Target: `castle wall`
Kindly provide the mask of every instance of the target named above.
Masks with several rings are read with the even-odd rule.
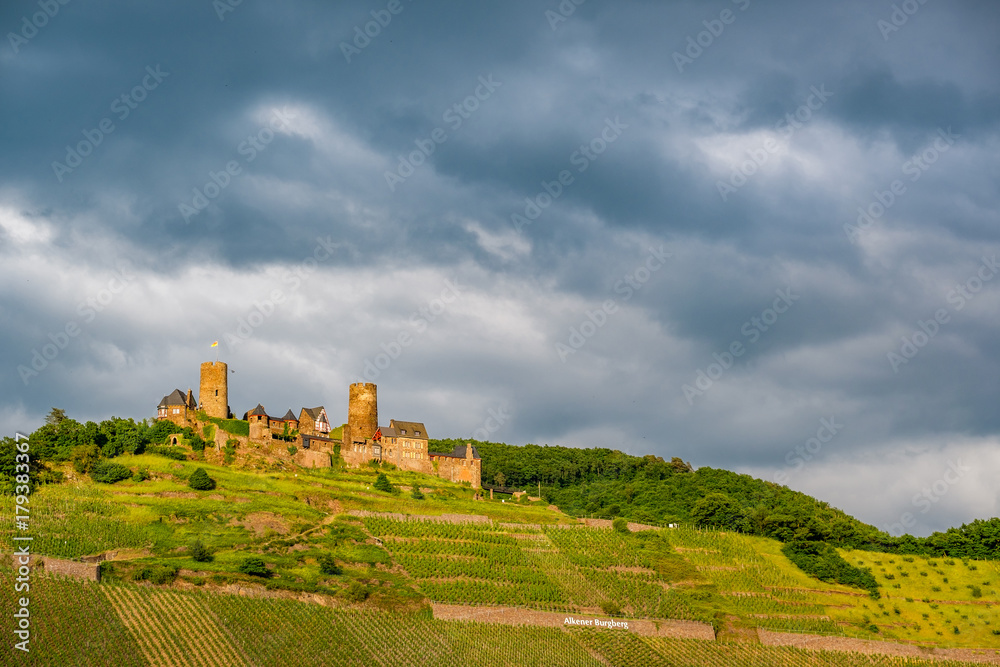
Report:
[[[224,419],[228,418],[229,413],[228,394],[228,365],[224,362],[217,361],[201,363],[199,398],[202,408],[209,416]]]
[[[469,482],[473,488],[481,488],[481,459],[459,458],[448,456],[436,456],[432,457],[437,464],[437,477],[454,482]]]

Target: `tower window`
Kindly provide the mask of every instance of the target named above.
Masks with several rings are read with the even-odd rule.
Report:
[[[215,396],[218,396],[218,389],[216,389],[215,392]]]

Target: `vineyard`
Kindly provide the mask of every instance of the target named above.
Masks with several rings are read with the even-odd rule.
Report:
[[[30,528],[33,553],[62,558],[111,554],[101,565],[103,584],[80,584],[39,575],[32,605],[40,664],[449,664],[468,659],[530,665],[540,645],[559,654],[544,664],[802,664],[819,654],[758,644],[758,631],[819,635],[832,641],[883,640],[947,647],[988,647],[1000,644],[1000,570],[995,563],[899,556],[866,552],[842,552],[849,563],[872,570],[882,592],[876,600],[860,589],[820,582],[790,563],[775,540],[685,527],[631,532],[584,525],[544,505],[476,499],[473,489],[413,473],[388,472],[392,483],[420,485],[424,499],[373,490],[377,469],[301,471],[294,477],[144,456],[119,458],[149,467],[149,481],[124,480],[112,486],[77,478],[72,484],[41,487],[31,498]],[[719,643],[557,626],[566,615],[623,619],[656,627],[661,620],[697,622]],[[186,477],[201,464],[220,482],[213,491],[196,493],[186,485]],[[501,606],[537,625],[520,628],[481,622]],[[450,620],[431,618],[428,602],[471,610]],[[240,569],[248,557],[262,560],[267,570],[253,575]],[[0,568],[4,601],[12,595],[6,558]],[[190,549],[198,539],[209,558],[197,560]],[[0,539],[10,542],[13,526],[0,526]],[[540,620],[544,612],[559,615],[555,626]],[[11,497],[0,497],[0,511],[11,512]],[[908,664],[880,658],[857,664]],[[254,598],[224,594],[235,589]]]
[[[661,666],[809,667],[814,666],[957,667],[965,663],[762,646],[640,636],[621,631],[532,627],[438,620],[426,612],[407,613],[365,609],[341,609],[283,599],[267,599],[193,591],[165,590],[147,586],[94,584],[43,576],[32,586],[32,621],[34,630],[30,653],[11,661],[9,648],[0,653],[0,664],[47,665],[97,665],[198,667],[202,665],[227,665],[309,667],[331,665],[364,666],[449,666],[459,664],[652,667]],[[0,603],[7,609],[12,603],[13,571],[5,565],[0,568]]]

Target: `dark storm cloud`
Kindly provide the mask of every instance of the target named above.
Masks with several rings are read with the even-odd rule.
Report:
[[[561,17],[558,2],[474,5],[403,0],[387,20],[386,2],[261,4],[243,2],[220,15],[213,3],[68,3],[30,38],[10,43],[39,5],[18,1],[0,7],[0,142],[0,240],[5,381],[0,420],[8,430],[33,428],[53,403],[82,418],[148,414],[163,393],[197,384],[197,367],[216,338],[233,367],[232,409],[240,414],[260,401],[276,412],[324,402],[334,416],[343,412],[347,388],[441,291],[445,279],[459,281],[463,295],[378,373],[380,400],[392,417],[424,420],[435,436],[472,435],[500,407],[511,414],[494,437],[683,456],[698,465],[739,467],[770,478],[826,417],[841,419],[846,428],[792,483],[845,507],[852,495],[886,489],[874,506],[853,508],[869,521],[895,521],[916,485],[958,451],[980,460],[997,439],[997,280],[969,284],[983,260],[997,252],[1000,13],[992,2],[926,3],[892,31],[893,3],[587,2]],[[988,512],[994,505],[985,476],[918,527],[921,532]],[[896,368],[890,360],[943,307],[950,320]],[[73,322],[80,328],[35,377],[20,372]],[[671,253],[664,265],[631,288],[652,247]],[[113,296],[106,287],[121,260],[131,261],[135,278]],[[243,339],[234,332],[260,307],[270,314]],[[777,290],[796,294],[792,307],[770,320]],[[855,476],[857,489],[824,483],[824,472]],[[95,143],[76,167],[66,156],[82,142]],[[746,349],[725,368],[714,368],[735,342]],[[718,369],[719,375],[693,396],[683,389]],[[929,152],[948,127],[957,137],[946,149]],[[958,309],[955,287],[978,288]],[[856,233],[860,209],[878,213]],[[88,298],[102,306],[91,320],[84,315]],[[313,266],[316,245],[335,249]],[[898,456],[897,470],[870,461]],[[572,338],[597,317],[592,336]],[[583,343],[561,357],[557,344]],[[552,190],[564,171],[572,181]],[[616,312],[596,316],[610,300]]]

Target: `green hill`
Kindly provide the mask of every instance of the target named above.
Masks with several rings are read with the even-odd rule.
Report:
[[[285,465],[265,470],[207,462],[193,433],[168,447],[153,426],[118,420],[96,426],[102,446],[85,442],[89,425],[51,425],[32,437],[45,457],[35,460],[28,498],[0,494],[0,510],[13,517],[18,502],[31,508],[27,526],[0,525],[2,543],[30,534],[32,552],[44,558],[100,560],[101,584],[85,583],[33,572],[30,593],[37,650],[25,664],[454,664],[461,659],[504,664],[720,665],[923,664],[915,659],[856,655],[864,640],[888,640],[929,647],[984,648],[1000,642],[1000,567],[996,561],[879,553],[844,536],[869,535],[874,529],[808,496],[742,475],[617,452],[479,443],[484,469],[504,488],[542,489],[543,499],[477,492],[468,485],[374,464],[360,468],[303,469]],[[822,637],[841,653],[819,653],[761,643],[794,643],[804,634]],[[14,572],[7,557],[0,560],[0,603],[15,609]],[[18,485],[16,463],[6,440],[0,446],[0,470],[14,491]],[[200,468],[203,485],[190,483]]]
[[[887,552],[1000,560],[1000,519],[980,520],[924,538],[892,536],[806,494],[747,475],[706,467],[695,470],[677,457],[669,461],[653,456],[636,457],[611,449],[584,449],[534,445],[514,446],[501,443],[473,441],[483,459],[483,483],[537,492],[539,487],[544,498],[572,516],[619,517],[662,525],[681,523],[720,528],[787,541],[824,541],[843,548],[861,548]],[[440,446],[453,446],[458,440],[440,440]]]

